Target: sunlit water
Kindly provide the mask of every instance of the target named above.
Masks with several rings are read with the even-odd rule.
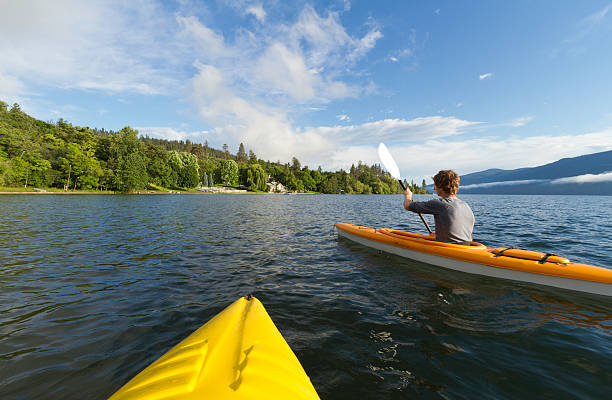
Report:
[[[498,398],[604,399],[612,394],[612,299],[449,271],[373,251],[337,237],[332,225],[339,221],[377,227],[391,227],[424,233],[419,218],[401,209],[402,196],[280,195],[170,195],[166,196],[0,195],[0,399],[103,399],[241,295],[253,293],[263,302],[273,320],[301,361],[322,399],[426,398]],[[507,245],[553,252],[578,261],[611,268],[612,197],[516,196],[465,195],[476,216],[475,239],[488,245]]]

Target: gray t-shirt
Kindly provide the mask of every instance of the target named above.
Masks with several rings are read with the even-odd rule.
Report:
[[[433,214],[435,222],[435,235],[437,241],[460,244],[468,244],[473,240],[472,235],[475,219],[472,211],[468,204],[457,198],[452,198],[437,198],[423,202],[412,202],[409,206],[410,211],[426,214]]]

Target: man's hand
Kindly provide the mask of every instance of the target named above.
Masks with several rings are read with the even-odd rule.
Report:
[[[412,195],[413,195],[409,187],[407,187],[404,193],[404,207],[407,211],[409,208],[409,206],[412,202]]]

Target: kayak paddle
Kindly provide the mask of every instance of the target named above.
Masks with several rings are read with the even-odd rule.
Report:
[[[401,178],[399,169],[395,161],[391,155],[389,151],[383,142],[380,142],[378,149],[378,154],[383,164],[387,170],[394,179],[398,180],[402,188],[406,191],[406,187],[403,182]],[[420,212],[418,214],[430,234],[432,233],[432,231]]]

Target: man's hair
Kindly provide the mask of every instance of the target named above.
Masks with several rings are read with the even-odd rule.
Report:
[[[433,178],[436,187],[443,190],[450,195],[455,195],[457,192],[459,187],[460,179],[459,175],[452,170],[440,170]]]

